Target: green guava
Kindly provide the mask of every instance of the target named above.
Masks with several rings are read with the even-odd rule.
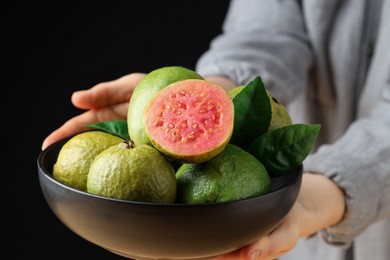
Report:
[[[226,90],[217,84],[205,80],[193,79],[189,79],[176,82],[171,84],[160,91],[152,98],[145,109],[144,118],[144,124],[147,135],[153,146],[162,153],[174,160],[184,163],[199,163],[209,160],[220,153],[229,142],[233,132],[234,120],[234,105]]]
[[[92,163],[88,174],[87,185],[87,191],[93,194],[113,198],[136,201],[162,203],[174,203],[176,195],[176,181],[174,169],[164,156],[151,146],[147,145],[142,145],[134,146],[132,141],[126,141],[110,147],[99,154]]]
[[[231,99],[234,99],[235,96],[240,93],[245,86],[246,85],[239,85],[241,86],[237,86],[229,90],[228,89],[228,93]]]
[[[268,96],[270,100],[271,106],[271,114],[272,112],[270,125],[268,129],[268,132],[282,127],[287,126],[292,124],[292,120],[286,108],[282,104],[278,102],[276,98],[274,98],[269,90],[266,90]],[[238,94],[242,91],[241,90],[246,86],[241,85],[229,90],[228,93],[232,100],[237,94]]]
[[[146,134],[143,122],[143,117],[146,106],[152,97],[158,92],[170,84],[185,79],[203,79],[200,75],[189,69],[179,66],[167,66],[152,71],[145,76],[137,85],[129,102],[127,118],[128,126],[128,131],[131,138],[136,144],[151,144]]]
[[[270,125],[268,129],[268,132],[282,127],[287,126],[292,124],[292,120],[286,108],[280,103],[279,103],[277,99],[273,97],[271,93],[267,90],[267,93],[270,99],[271,103],[271,109],[272,113]]]
[[[62,146],[57,158],[56,162],[53,167],[53,177],[62,183],[79,190],[86,191],[87,176],[90,166],[97,155],[109,147],[124,141],[123,139],[108,133],[100,131],[90,131],[82,133],[76,135],[71,138]]]
[[[177,189],[176,202],[189,204],[202,203],[224,202],[246,198],[265,194],[269,192],[271,188],[271,180],[266,169],[261,162],[249,153],[239,147],[229,143],[224,150],[224,151],[209,161],[198,164],[184,164],[176,171]]]

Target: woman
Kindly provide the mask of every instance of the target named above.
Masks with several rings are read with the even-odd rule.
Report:
[[[219,259],[329,259],[335,260],[390,259],[390,125],[390,0],[345,1],[337,0],[288,1],[232,0],[223,27],[223,34],[213,40],[210,48],[199,60],[196,70],[207,79],[216,82],[228,89],[248,82],[259,74],[275,97],[288,107],[294,122],[321,123],[321,131],[317,148],[304,162],[304,175],[301,190],[296,203],[284,221],[271,233],[257,242]],[[88,110],[83,114],[71,119],[47,137],[42,148],[63,137],[85,130],[82,126],[92,122],[126,118],[128,102],[134,88],[145,74],[133,73],[113,81],[99,84],[90,89],[74,93],[71,100],[76,107]]]

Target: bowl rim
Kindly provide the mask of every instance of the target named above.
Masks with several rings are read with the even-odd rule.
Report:
[[[280,187],[265,194],[244,198],[229,201],[221,202],[199,203],[176,203],[178,202],[170,203],[146,202],[121,199],[107,197],[86,192],[72,187],[62,183],[55,179],[52,174],[44,166],[44,162],[46,155],[56,148],[58,149],[58,145],[59,145],[72,137],[72,136],[68,137],[65,137],[50,145],[45,149],[39,153],[37,160],[38,171],[38,175],[45,178],[56,185],[62,187],[62,188],[85,196],[107,201],[119,202],[120,203],[135,205],[165,207],[169,206],[170,207],[210,207],[218,205],[234,204],[239,202],[255,200],[260,197],[264,198],[270,196],[271,196],[275,193],[281,192],[289,187],[293,184],[301,180],[303,173],[303,166],[301,165],[289,172],[297,173],[282,187]],[[286,177],[284,176],[277,176],[275,177],[271,177],[271,180]]]

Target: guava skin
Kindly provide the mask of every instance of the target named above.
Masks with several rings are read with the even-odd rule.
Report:
[[[210,160],[200,164],[184,164],[176,171],[177,187],[177,191],[176,202],[189,204],[223,202],[241,199],[265,194],[269,192],[271,188],[271,179],[266,169],[262,163],[253,156],[241,148],[232,144],[228,144],[222,153]]]
[[[282,127],[287,126],[292,124],[292,120],[286,108],[280,103],[272,95],[268,90],[267,93],[270,99],[271,103],[271,107],[272,115],[270,125],[267,131],[271,131]]]
[[[90,193],[107,197],[134,201],[164,203],[174,203],[176,195],[176,185],[175,172],[172,166],[165,157],[154,148],[148,145],[143,145],[133,146],[132,142],[126,141],[108,148],[97,156],[91,165],[88,176],[87,183],[87,191]]]

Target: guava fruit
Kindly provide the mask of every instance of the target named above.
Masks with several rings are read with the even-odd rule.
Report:
[[[246,85],[241,85],[237,86],[229,90],[228,89],[228,93],[232,100],[233,99],[234,99],[235,96],[240,93],[245,86]]]
[[[292,124],[292,120],[286,108],[280,103],[278,101],[276,98],[274,98],[269,90],[266,90],[268,96],[270,100],[271,106],[271,121],[269,126],[268,131],[271,131],[282,127],[287,126]],[[245,87],[244,85],[240,85],[228,91],[229,96],[233,99],[236,95],[240,93],[243,88]]]
[[[147,135],[153,146],[162,153],[174,160],[184,163],[199,163],[209,160],[220,153],[228,143],[232,135],[234,123],[234,105],[226,90],[217,84],[205,80],[193,79],[189,79],[176,82],[171,84],[160,91],[151,99],[146,108],[144,114],[144,124]]]
[[[141,145],[135,146],[132,141],[128,140],[117,145],[110,147],[99,154],[92,163],[88,174],[87,183],[87,191],[93,194],[113,198],[136,201],[160,203],[174,203],[176,195],[176,182],[174,169],[164,156],[151,146],[147,145]]]
[[[176,202],[189,204],[202,203],[224,202],[246,198],[265,194],[269,192],[271,188],[271,180],[266,169],[260,161],[240,147],[232,144],[228,144],[222,153],[206,162],[197,164],[184,164],[176,171],[177,189]]]
[[[286,108],[280,103],[279,103],[277,99],[273,97],[271,93],[267,90],[267,93],[270,99],[271,103],[271,109],[272,113],[270,125],[268,129],[268,132],[282,127],[287,126],[292,124],[292,120]]]
[[[86,191],[87,176],[90,166],[97,155],[109,147],[124,141],[123,139],[108,133],[100,131],[90,131],[78,134],[69,139],[61,148],[56,161],[53,167],[53,177],[62,183],[79,190]]]
[[[151,144],[146,134],[143,123],[143,118],[145,107],[153,96],[162,89],[172,83],[186,79],[203,79],[200,75],[194,71],[180,66],[168,66],[153,70],[144,77],[137,85],[129,102],[127,118],[128,126],[128,131],[131,138],[136,144]]]

